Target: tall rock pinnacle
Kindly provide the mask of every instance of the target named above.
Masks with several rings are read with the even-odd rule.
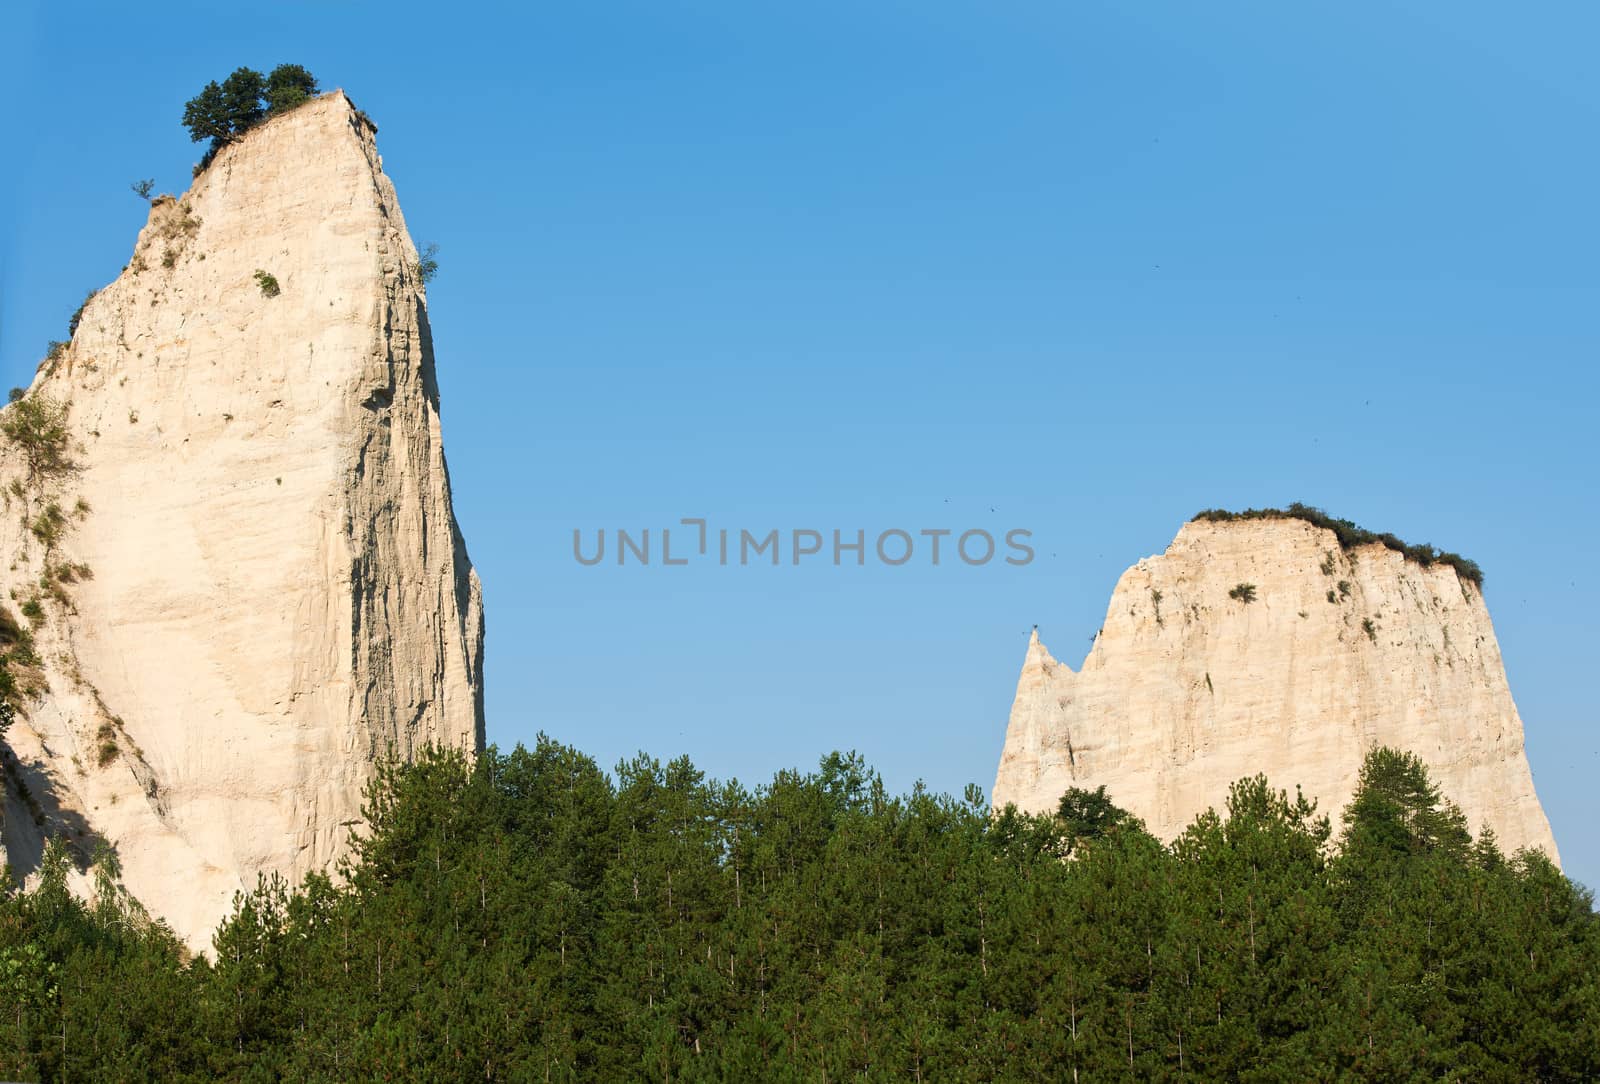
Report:
[[[1102,628],[1079,673],[1053,658],[1035,633],[1027,649],[994,788],[993,803],[1034,811],[1053,810],[1066,789],[1106,786],[1109,798],[1138,816],[1161,838],[1172,839],[1206,808],[1221,808],[1232,781],[1263,772],[1274,786],[1291,791],[1297,785],[1335,819],[1352,796],[1365,752],[1381,744],[1419,755],[1446,797],[1461,805],[1473,830],[1491,827],[1503,848],[1537,847],[1556,860],[1556,847],[1525,758],[1523,732],[1481,590],[1446,563],[1424,566],[1379,543],[1342,548],[1334,532],[1293,517],[1186,523],[1164,554],[1139,561],[1117,583]]]
[[[195,947],[204,947],[235,892],[268,871],[296,879],[342,853],[376,759],[431,743],[482,749],[482,592],[452,512],[426,299],[417,256],[365,116],[337,91],[266,122],[222,150],[182,198],[155,200],[126,270],[85,305],[72,342],[41,367],[25,403],[65,407],[64,465],[30,471],[28,433],[0,444],[0,479],[9,507],[0,524],[7,611],[24,642],[10,666],[21,687],[0,841],[16,875],[35,866],[43,835],[64,833],[86,851],[101,839],[115,849],[128,890]]]

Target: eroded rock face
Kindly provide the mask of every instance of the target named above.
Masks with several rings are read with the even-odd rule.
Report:
[[[1067,788],[1105,785],[1112,800],[1140,817],[1160,838],[1172,839],[1206,808],[1222,808],[1231,781],[1260,773],[1291,794],[1297,783],[1336,819],[1352,795],[1364,754],[1377,744],[1402,748],[1421,756],[1444,794],[1463,808],[1474,831],[1491,826],[1503,848],[1535,847],[1559,857],[1524,754],[1523,731],[1482,594],[1447,565],[1422,566],[1377,543],[1342,552],[1333,533],[1294,518],[1187,523],[1167,550],[1128,569],[1115,587],[1104,625],[1079,673],[1055,660],[1034,633],[1023,664],[992,799],[1032,812],[1053,809]],[[1254,585],[1254,601],[1229,596],[1241,584]]]
[[[29,399],[66,404],[71,468],[28,481],[21,447],[6,447],[0,473],[9,505],[0,521],[12,615],[37,596],[44,616],[32,633],[38,664],[21,675],[33,692],[8,738],[29,800],[8,785],[3,842],[16,873],[36,865],[41,831],[65,831],[88,849],[97,835],[116,847],[127,889],[198,948],[205,945],[236,890],[275,870],[294,880],[341,854],[376,757],[430,743],[482,748],[482,594],[452,512],[425,298],[415,252],[365,117],[338,91],[266,123],[223,151],[180,200],[157,200],[126,270],[87,304],[72,343],[36,377]],[[59,538],[48,543],[30,528],[53,502],[62,511]]]

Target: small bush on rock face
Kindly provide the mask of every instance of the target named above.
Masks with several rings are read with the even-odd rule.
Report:
[[[1249,583],[1239,583],[1229,591],[1229,597],[1245,604],[1252,603],[1256,598],[1256,586]]]
[[[0,648],[8,649],[24,642],[31,642],[31,637],[2,605],[0,608]]]
[[[42,395],[15,400],[6,410],[0,423],[0,431],[8,440],[22,449],[28,464],[30,477],[35,478],[65,470],[69,464],[66,458],[68,439],[65,404]]]
[[[83,302],[79,305],[69,319],[69,338],[75,335],[87,305],[95,296],[98,291],[92,290],[86,294]]]
[[[98,743],[97,754],[99,766],[103,768],[115,760],[119,752],[115,728],[108,722],[102,722],[97,729],[96,738]]]
[[[34,518],[29,527],[31,532],[47,550],[52,550],[60,540],[65,531],[66,519],[58,503],[52,502]]]
[[[279,284],[274,275],[262,270],[257,270],[253,275],[263,295],[269,298],[278,296],[281,292]]]
[[[416,277],[425,285],[431,282],[437,273],[439,265],[436,257],[440,247],[435,243],[428,243],[419,253],[419,258],[413,266],[413,271]]]

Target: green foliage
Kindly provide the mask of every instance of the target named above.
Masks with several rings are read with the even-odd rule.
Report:
[[[1257,596],[1257,590],[1254,584],[1241,582],[1235,585],[1228,593],[1230,598],[1241,602],[1247,605],[1255,601]]]
[[[114,761],[119,753],[119,747],[116,740],[116,730],[110,722],[102,721],[96,730],[97,760],[98,766],[104,768]]]
[[[1456,806],[1444,800],[1421,760],[1415,754],[1380,746],[1368,753],[1358,778],[1357,790],[1346,813],[1346,823],[1342,843],[1346,853],[1359,855],[1383,852],[1418,854],[1442,849],[1459,858],[1465,854],[1470,840],[1464,817]]]
[[[891,795],[857,755],[830,754],[814,773],[784,772],[757,789],[709,780],[688,761],[634,757],[608,775],[578,752],[542,738],[531,751],[425,751],[413,765],[384,764],[367,794],[368,825],[337,880],[315,873],[297,888],[270,878],[240,897],[213,942],[215,959],[187,962],[169,934],[140,915],[117,884],[114,854],[97,851],[93,905],[68,893],[65,849],[53,844],[34,889],[0,897],[0,1077],[15,1079],[342,1080],[1433,1080],[1592,1079],[1600,1070],[1591,1024],[1600,1010],[1600,929],[1589,896],[1537,855],[1502,856],[1490,839],[1471,845],[1415,758],[1381,749],[1368,759],[1336,853],[1325,816],[1259,777],[1236,782],[1222,811],[1203,814],[1168,848],[1120,816],[1103,792],[1078,791],[1051,817],[987,810],[981,796]]]
[[[440,247],[435,243],[429,242],[419,253],[419,257],[413,266],[413,272],[420,282],[425,285],[431,282],[437,273],[439,265],[436,257]]]
[[[31,596],[22,603],[20,610],[22,615],[32,623],[36,625],[44,620],[45,614],[42,604],[37,596]]]
[[[150,200],[156,181],[152,178],[148,178],[135,181],[130,184],[130,188],[136,195],[145,200]]]
[[[310,71],[298,64],[279,64],[266,78],[264,93],[267,115],[276,115],[294,108],[317,94],[318,88],[317,81]]]
[[[278,282],[272,274],[259,269],[254,272],[254,278],[263,296],[270,298],[279,296],[281,290]]]
[[[1429,544],[1413,545],[1406,543],[1391,533],[1376,533],[1359,527],[1350,520],[1332,517],[1322,510],[1296,501],[1284,509],[1248,509],[1239,513],[1215,508],[1204,510],[1192,517],[1197,521],[1228,522],[1262,519],[1299,519],[1334,533],[1342,549],[1351,550],[1361,545],[1380,544],[1426,567],[1439,563],[1453,568],[1462,580],[1471,583],[1481,590],[1484,578],[1482,570],[1476,563],[1458,554],[1439,551]],[[1330,564],[1324,563],[1323,572],[1331,575]]]
[[[194,142],[211,141],[211,145],[195,172],[202,172],[221,147],[240,138],[244,133],[267,117],[286,111],[310,98],[318,90],[315,78],[301,65],[282,64],[267,76],[246,67],[237,68],[220,85],[213,80],[186,103],[182,121]]]
[[[9,659],[5,656],[0,654],[0,743],[4,742],[5,734],[14,723],[18,693],[15,679],[9,670]],[[0,892],[7,886],[0,882]]]
[[[248,130],[265,117],[265,108],[262,102],[266,89],[265,78],[260,72],[243,66],[234,70],[221,84],[221,105],[231,133],[236,136]]]
[[[1370,641],[1376,643],[1376,635],[1377,627],[1372,619],[1369,617],[1363,619],[1362,626],[1363,631]]]
[[[64,471],[71,466],[68,456],[69,433],[66,426],[67,408],[65,403],[42,394],[15,400],[0,415],[0,431],[10,443],[22,450],[31,481]]]
[[[67,520],[58,503],[51,501],[28,524],[30,532],[44,547],[47,553],[53,550],[63,536],[68,525]]]
[[[87,305],[96,295],[99,291],[89,290],[86,294],[84,299],[69,318],[68,328],[70,340],[75,335]]]
[[[218,82],[210,81],[197,95],[186,102],[181,124],[189,131],[193,143],[212,139],[214,147],[232,139],[235,135],[227,115],[222,90]]]
[[[27,666],[37,665],[39,661],[35,648],[32,632],[20,624],[5,606],[0,606],[0,700],[20,706],[20,692],[15,678],[10,669],[12,664]]]
[[[1101,785],[1092,791],[1074,787],[1064,793],[1058,804],[1057,815],[1061,823],[1062,838],[1068,853],[1076,851],[1119,830],[1143,831],[1143,824],[1126,811],[1113,804],[1107,795],[1105,786]]]

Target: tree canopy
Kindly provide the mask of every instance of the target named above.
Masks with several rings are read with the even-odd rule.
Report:
[[[182,122],[195,142],[212,141],[212,153],[222,145],[234,141],[265,118],[291,109],[318,93],[317,81],[307,69],[297,64],[281,64],[266,75],[246,67],[236,68],[222,83],[210,82],[185,104]]]
[[[1370,757],[1337,847],[1315,806],[1256,777],[1236,782],[1224,804],[1165,847],[1099,792],[1079,791],[1057,816],[988,810],[979,795],[890,794],[859,756],[831,753],[814,773],[785,771],[755,789],[708,779],[687,759],[634,758],[606,774],[578,751],[542,738],[532,750],[424,753],[414,765],[384,765],[367,794],[367,827],[337,878],[315,873],[297,887],[272,879],[238,899],[209,959],[193,959],[126,899],[101,853],[95,903],[83,904],[66,891],[67,851],[53,844],[34,889],[0,898],[0,1077],[48,1080],[956,1080],[1586,1080],[1600,1073],[1600,932],[1591,897],[1535,852],[1503,856],[1489,839],[1460,848],[1455,817],[1415,758],[1385,750]]]

